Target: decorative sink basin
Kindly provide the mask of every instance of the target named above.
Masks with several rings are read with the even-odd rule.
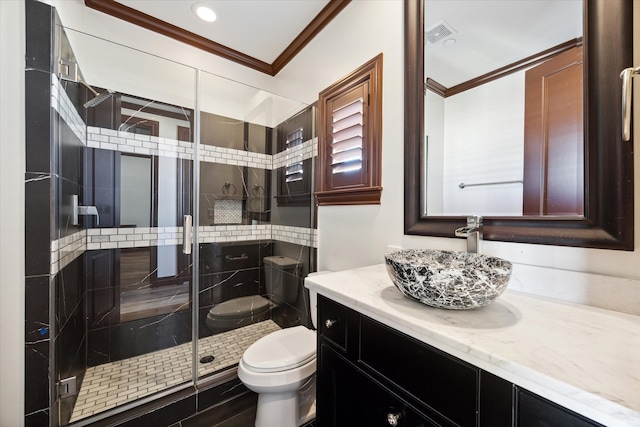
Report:
[[[472,309],[487,305],[501,295],[507,287],[512,270],[512,263],[500,258],[474,253],[434,250],[407,249],[398,251],[385,255],[386,268],[393,283],[404,295],[417,300],[429,306],[448,309]]]

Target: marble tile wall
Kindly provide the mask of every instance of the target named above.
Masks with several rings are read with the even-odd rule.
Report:
[[[76,374],[81,379],[87,366],[148,351],[144,344],[158,339],[153,328],[133,325],[132,330],[153,332],[132,340],[123,327],[89,330],[85,318],[92,302],[91,296],[100,290],[87,289],[85,256],[90,253],[99,254],[135,247],[174,246],[182,243],[182,227],[122,228],[83,228],[83,221],[73,226],[70,207],[72,195],[78,195],[80,204],[91,204],[92,200],[83,201],[87,156],[96,149],[193,160],[193,144],[164,138],[155,138],[86,126],[82,104],[85,89],[72,82],[62,81],[52,72],[54,63],[52,49],[57,20],[55,9],[35,0],[27,0],[26,116],[25,227],[25,345],[26,349],[25,372],[26,393],[25,425],[57,425],[57,420],[66,416],[57,412],[73,409],[71,404],[57,404],[54,386],[58,379]],[[309,270],[318,243],[311,219],[305,220],[303,226],[296,222],[269,223],[269,204],[266,211],[257,211],[258,224],[208,225],[197,228],[203,245],[247,243],[259,242],[261,255],[271,255],[276,241],[280,252],[298,257],[305,265],[305,271]],[[266,171],[270,175],[287,161],[286,154],[270,154],[272,145],[269,137],[259,136],[265,131],[249,125],[250,131],[257,135],[244,150],[205,144],[200,147],[199,161]],[[163,338],[167,346],[176,345],[172,337],[190,330],[190,318],[171,316],[171,326],[162,318],[152,320],[174,331]],[[311,159],[317,151],[317,141],[312,138],[287,155]],[[289,325],[302,321],[302,304],[292,316],[279,314],[279,323]],[[97,352],[87,353],[83,350],[90,342],[106,345],[106,359]],[[263,274],[261,260],[257,270]],[[94,221],[86,221],[84,227],[90,226]],[[300,217],[293,210],[290,217]],[[255,182],[244,183],[254,188]],[[121,350],[133,346],[131,352]]]
[[[50,251],[51,241],[56,235],[56,213],[51,192],[58,182],[56,167],[57,151],[50,137],[55,128],[52,118],[50,95],[51,87],[51,51],[55,14],[51,7],[33,0],[25,1],[26,22],[25,115],[26,159],[25,182],[25,379],[25,426],[48,425],[52,416],[50,402],[53,383],[49,374],[53,363],[52,340],[55,336],[55,324],[52,320],[52,290],[55,285],[55,278],[51,274]]]

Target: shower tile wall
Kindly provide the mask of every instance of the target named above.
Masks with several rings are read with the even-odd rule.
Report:
[[[82,104],[92,96],[86,89],[74,83],[59,80],[53,72],[55,46],[67,42],[54,8],[35,0],[26,0],[27,59],[25,73],[26,129],[25,222],[25,426],[57,425],[69,419],[75,398],[63,399],[60,406],[56,405],[55,381],[76,375],[80,384],[87,367],[173,346],[191,340],[191,317],[188,311],[120,324],[117,320],[117,286],[119,272],[116,267],[122,252],[134,248],[180,247],[182,227],[117,228],[119,221],[115,189],[95,185],[97,177],[106,181],[116,179],[115,160],[118,153],[134,153],[170,157],[189,165],[193,156],[192,143],[120,133],[113,129],[117,124],[93,108],[88,116]],[[233,136],[233,144],[219,140],[206,140],[199,157],[203,165],[224,165],[241,173],[236,192],[243,195],[241,219],[239,224],[201,224],[200,231],[203,259],[211,269],[205,274],[201,296],[201,317],[217,301],[256,292],[264,295],[264,256],[283,255],[300,260],[302,267],[297,281],[314,269],[316,239],[309,190],[307,206],[278,205],[275,200],[278,170],[277,130],[246,123],[235,123],[231,128],[220,132]],[[273,319],[282,327],[306,322],[307,296],[301,294],[294,304],[281,307]],[[79,205],[99,205],[100,223],[98,228],[94,217],[81,217],[78,227],[71,224],[71,195],[78,195]],[[220,262],[220,255],[239,253],[249,256],[249,261],[237,268]],[[174,416],[177,421],[194,413],[201,391],[182,400],[188,410]],[[305,140],[305,165],[314,162],[313,136]],[[223,173],[222,184],[211,188],[214,199],[229,196],[220,190],[225,181]],[[201,337],[210,334],[201,320]],[[98,108],[112,108],[108,101]],[[86,127],[86,121],[102,127]],[[208,220],[210,205],[202,217]],[[218,122],[230,120],[218,116]]]
[[[78,90],[77,85],[59,81],[54,71],[55,52],[63,51],[74,58],[54,9],[40,2],[30,0],[25,2],[26,11],[27,51],[25,98],[26,111],[25,236],[26,285],[25,290],[26,337],[25,368],[25,425],[57,425],[58,418],[68,418],[74,397],[63,402],[58,413],[58,405],[52,405],[55,398],[55,384],[59,379],[76,376],[80,381],[86,368],[84,306],[85,299],[83,257],[85,238],[82,227],[73,225],[71,219],[71,195],[78,195],[82,205],[82,186],[84,146],[84,126],[83,109],[79,107],[86,97],[86,90]]]
[[[298,282],[298,295],[293,304],[285,303],[280,305],[273,313],[273,318],[282,328],[302,324],[310,327],[308,291],[303,288],[303,277],[316,270],[317,226],[315,200],[313,194],[315,190],[314,178],[317,155],[317,143],[315,123],[316,110],[314,106],[310,106],[277,126],[275,130],[276,143],[274,145],[273,157],[272,186],[275,190],[275,202],[271,212],[272,236],[274,240],[273,251],[274,255],[285,256],[298,261],[299,269],[295,275],[284,273],[290,276],[291,283]],[[302,180],[287,182],[287,166],[297,162],[302,164]],[[301,144],[293,146],[289,145],[290,136],[301,130]]]
[[[81,263],[66,258],[64,271],[59,271],[59,261],[52,263],[51,252],[59,238],[71,235],[78,230],[61,219],[68,207],[57,203],[72,192],[78,193],[80,184],[78,177],[82,174],[78,161],[82,154],[82,145],[73,131],[60,119],[60,115],[70,115],[68,111],[58,113],[58,105],[52,102],[52,88],[57,79],[52,73],[53,66],[52,51],[66,40],[55,36],[57,19],[54,9],[40,2],[30,0],[25,2],[27,47],[25,76],[26,158],[25,185],[25,402],[25,425],[47,425],[58,416],[51,404],[54,384],[60,376],[81,374],[84,368],[83,353],[80,349],[84,334],[82,323],[82,293],[79,277],[82,268]],[[55,354],[56,343],[66,347],[59,353]],[[65,307],[58,316],[55,310],[56,304]],[[59,361],[60,370],[56,370],[56,361]]]

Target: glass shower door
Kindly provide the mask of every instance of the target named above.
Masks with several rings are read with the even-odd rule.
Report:
[[[198,206],[197,241],[199,247],[198,348],[198,376],[205,382],[215,373],[236,366],[246,348],[262,336],[288,325],[273,320],[277,301],[269,294],[265,279],[264,259],[274,255],[274,242],[272,234],[271,213],[274,200],[274,153],[277,126],[306,107],[304,104],[212,74],[201,72],[199,95],[199,160],[197,202]]]
[[[54,117],[57,122],[57,158],[60,178],[56,190],[58,218],[56,293],[54,314],[55,332],[52,342],[54,358],[52,365],[57,385],[52,404],[57,413],[54,418],[61,426],[71,422],[89,422],[90,417],[105,415],[113,408],[134,406],[157,397],[159,393],[191,383],[193,379],[192,255],[183,253],[183,216],[193,214],[196,90],[197,71],[192,68],[81,33],[59,27],[57,36],[60,56],[77,71],[76,75],[58,75],[53,79]]]
[[[308,306],[301,283],[314,264],[313,220],[310,214],[314,110],[301,103],[133,49],[60,27],[69,42],[61,50],[69,64],[77,64],[78,76],[54,79],[54,106],[58,127],[56,156],[60,176],[55,188],[59,233],[52,258],[57,261],[55,306],[51,312],[53,329],[51,369],[57,385],[51,403],[57,424],[85,424],[197,383],[237,382],[234,369],[246,348],[257,339],[280,328],[308,323]],[[286,257],[295,263],[286,268],[286,280],[295,292],[286,298],[270,291],[265,278],[265,257]],[[193,234],[184,229],[184,215],[193,217]],[[194,237],[191,253],[184,253],[186,236]],[[279,136],[299,135],[284,144]],[[75,205],[83,212],[74,222]]]

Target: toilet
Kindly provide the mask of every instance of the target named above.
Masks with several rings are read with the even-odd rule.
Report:
[[[207,312],[206,324],[209,330],[216,334],[269,319],[273,308],[285,302],[293,304],[297,298],[301,265],[297,260],[283,256],[272,256],[263,258],[265,269],[265,282],[268,299],[260,295],[253,295],[234,298],[215,305]]]
[[[316,361],[316,332],[303,326],[295,326],[271,333],[259,339],[244,352],[238,367],[238,377],[248,389],[258,393],[258,400],[255,427],[297,427],[315,418],[315,383]],[[317,293],[309,290],[311,319],[315,329],[317,318]]]

